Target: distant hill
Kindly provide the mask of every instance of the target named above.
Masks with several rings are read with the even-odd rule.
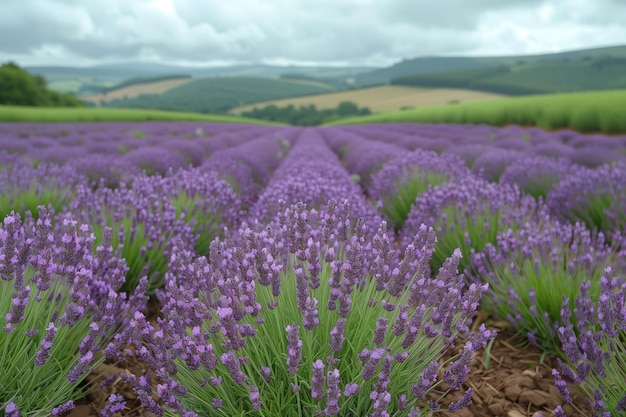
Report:
[[[114,100],[103,105],[109,107],[146,108],[221,114],[228,112],[231,108],[251,103],[297,96],[325,93],[335,90],[332,86],[319,81],[277,79],[250,77],[216,77],[197,79],[171,89],[161,94],[147,94],[132,98]]]
[[[71,92],[81,95],[99,93],[106,89],[111,88],[127,79],[164,76],[171,76],[175,74],[185,74],[195,78],[214,77],[232,77],[236,76],[274,78],[278,78],[285,74],[302,75],[319,79],[344,79],[353,77],[363,72],[371,71],[374,67],[338,67],[316,66],[282,66],[260,65],[244,65],[217,67],[192,67],[145,63],[125,63],[127,64],[101,65],[87,67],[39,66],[24,67],[31,73],[44,77],[52,89],[65,92]]]
[[[626,58],[626,45],[609,47],[588,49],[549,54],[490,57],[424,57],[406,60],[388,67],[360,74],[355,77],[355,84],[361,86],[383,84],[390,83],[392,79],[412,75],[461,71],[512,65],[536,63],[546,61],[583,61],[610,57],[617,58]]]
[[[519,95],[617,89],[626,88],[626,57],[591,57],[579,60],[526,61],[510,65],[501,65],[496,67],[431,74],[419,74],[391,79],[391,84],[398,85],[431,88],[462,88],[511,95]]]

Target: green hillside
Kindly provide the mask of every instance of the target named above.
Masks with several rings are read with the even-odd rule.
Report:
[[[426,123],[464,123],[497,125],[514,124],[525,126],[537,126],[547,129],[568,128],[583,132],[626,133],[626,90],[538,95],[441,106],[427,107],[411,110],[374,114],[375,115],[338,120],[327,125],[347,124],[419,122]]]
[[[462,71],[498,67],[502,65],[511,66],[549,61],[583,61],[610,57],[617,58],[626,58],[626,46],[614,46],[550,54],[491,57],[424,57],[406,60],[386,68],[360,74],[355,77],[356,85],[388,84],[394,78],[423,74]]]
[[[105,104],[106,107],[147,108],[206,113],[222,114],[234,107],[252,103],[276,99],[315,94],[325,93],[336,90],[331,86],[322,82],[244,77],[223,77],[221,78],[208,78],[198,79],[158,95],[144,95],[134,98],[115,100]]]
[[[626,88],[626,57],[600,57],[577,60],[559,60],[535,62],[526,62],[510,65],[502,65],[497,67],[435,74],[420,74],[392,79],[390,84],[434,88],[463,88],[512,95],[571,92],[580,91],[617,89]]]
[[[200,121],[224,123],[247,123],[281,125],[278,123],[240,117],[177,112],[155,110],[133,109],[76,108],[12,106],[0,105],[0,122],[126,122],[159,121]]]

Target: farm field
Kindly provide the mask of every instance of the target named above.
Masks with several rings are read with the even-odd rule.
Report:
[[[541,127],[549,130],[567,128],[583,132],[626,133],[626,90],[611,91],[538,95],[512,98],[474,103],[467,103],[451,106],[434,106],[426,108],[370,115],[364,117],[340,119],[327,124],[332,125],[372,123],[396,123],[411,122],[434,123],[463,123],[501,125],[510,124]]]
[[[458,89],[429,89],[395,86],[379,86],[377,87],[367,88],[324,94],[313,95],[304,97],[295,97],[286,99],[260,102],[235,108],[230,111],[231,114],[240,114],[256,107],[260,108],[270,105],[281,107],[292,105],[296,107],[314,105],[319,109],[325,109],[336,108],[342,101],[352,101],[360,107],[367,107],[373,112],[382,112],[398,110],[408,107],[421,107],[492,99],[505,97],[503,95],[487,93],[477,91]]]
[[[570,130],[551,132],[535,127],[418,123],[361,124],[316,128],[227,123],[208,121],[73,123],[0,123],[0,408],[6,416],[315,416],[558,416],[626,416],[626,135],[583,134]]]
[[[193,79],[189,77],[187,78],[173,79],[133,85],[128,86],[113,90],[109,92],[101,94],[95,94],[81,97],[81,100],[99,105],[103,102],[107,102],[115,99],[132,98],[137,97],[143,94],[160,94],[179,86],[183,85],[193,80]]]

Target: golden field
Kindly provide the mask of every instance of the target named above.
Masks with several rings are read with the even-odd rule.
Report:
[[[446,104],[454,102],[458,103],[493,99],[505,97],[503,95],[463,89],[429,89],[399,86],[379,86],[368,88],[332,93],[297,97],[261,102],[235,108],[230,111],[231,114],[240,114],[245,111],[251,110],[255,107],[260,108],[273,104],[279,107],[284,107],[290,104],[296,107],[313,104],[319,109],[336,108],[341,101],[352,101],[360,107],[368,107],[373,113],[398,110],[409,107],[417,108],[421,107]]]
[[[131,98],[139,96],[143,94],[160,94],[169,90],[187,83],[193,80],[192,78],[180,78],[174,79],[153,82],[128,86],[113,90],[107,93],[90,95],[79,98],[84,101],[91,102],[98,105],[103,102],[108,102],[116,99]]]

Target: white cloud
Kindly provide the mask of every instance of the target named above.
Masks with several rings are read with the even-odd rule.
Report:
[[[63,64],[70,65],[142,60],[169,63],[261,62],[387,65],[405,58],[427,55],[465,55],[539,53],[624,43],[626,39],[626,2],[621,0],[393,0],[108,0],[21,0],[4,5],[0,20],[0,56],[25,64]]]

